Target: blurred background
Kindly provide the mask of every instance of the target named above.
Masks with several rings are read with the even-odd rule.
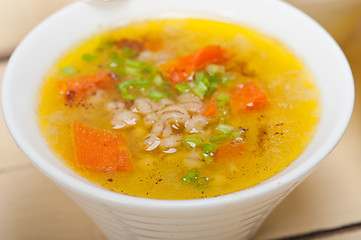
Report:
[[[254,239],[322,239],[326,240],[361,239],[361,101],[360,97],[361,73],[361,0],[285,0],[308,14],[321,24],[337,41],[348,59],[354,75],[356,91],[356,96],[354,112],[349,126],[344,136],[338,145],[316,171],[282,202],[268,218]],[[16,146],[8,132],[1,116],[0,126],[0,239],[14,240],[23,239],[74,239],[103,240],[103,236],[97,228],[83,212],[52,183],[37,170],[30,163]],[[31,29],[48,16],[75,0],[59,0],[55,1],[43,0],[0,0],[0,80],[1,80],[11,53]]]
[[[303,11],[313,18],[323,26],[338,42],[340,44],[344,43],[350,36],[359,20],[361,16],[361,0],[284,0],[287,2],[302,10]]]

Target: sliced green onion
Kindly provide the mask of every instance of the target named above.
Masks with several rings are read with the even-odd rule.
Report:
[[[224,76],[221,78],[221,82],[224,84],[226,84],[234,79],[233,77],[228,76]]]
[[[217,95],[217,100],[224,102],[229,102],[230,101],[230,97],[229,94],[221,94],[223,93]]]
[[[144,89],[148,88],[148,87],[150,84],[150,80],[142,77],[140,78],[135,80],[135,83],[134,83],[137,88],[140,89]]]
[[[153,90],[155,91],[151,91],[147,96],[149,98],[154,100],[158,100],[162,99],[167,96],[167,94],[163,92],[157,91]]]
[[[135,100],[136,99],[136,95],[132,94],[130,94],[125,92],[123,93],[122,94],[122,98],[126,100]]]
[[[219,124],[216,128],[216,131],[220,133],[221,135],[219,136],[227,138],[231,136],[232,132],[234,129],[234,127],[227,125],[223,124]]]
[[[206,187],[204,186],[208,185],[211,180],[210,178],[206,177],[198,177],[197,180],[197,188]]]
[[[213,137],[215,138],[211,138],[209,141],[212,143],[221,143],[225,141],[225,138],[223,137]]]
[[[199,147],[201,143],[201,139],[198,137],[195,137],[191,138],[184,138],[183,141],[184,146],[188,148],[194,148]]]
[[[218,84],[215,82],[211,82],[208,90],[208,95],[209,95],[218,89]]]
[[[139,68],[129,66],[125,66],[124,70],[125,74],[127,74],[137,76],[141,75],[141,69]]]
[[[125,59],[125,65],[124,70],[125,74],[133,75],[137,76],[141,75],[142,69],[142,63],[138,61],[129,59]]]
[[[208,90],[208,87],[201,81],[197,83],[196,83],[195,87],[192,90],[195,95],[202,99],[203,99],[206,94]]]
[[[204,151],[202,155],[203,155],[204,160],[208,163],[213,162],[213,157],[212,157],[217,150],[218,148],[219,147],[215,144],[210,143],[207,143],[203,144],[203,147]]]
[[[211,180],[210,178],[206,177],[200,177],[200,169],[195,169],[197,170],[189,170],[182,179],[183,184],[188,184],[195,183],[197,188],[201,188],[206,186],[207,185],[208,185]]]
[[[198,83],[202,82],[208,87],[210,83],[210,82],[205,73],[206,72],[201,71],[200,72],[196,72],[195,76],[195,80],[196,84],[200,84]]]
[[[121,66],[124,60],[123,57],[119,56],[121,55],[115,54],[111,61],[109,62],[108,67],[112,68],[116,68]]]
[[[134,81],[130,80],[131,81],[126,81],[118,84],[118,86],[117,86],[119,90],[123,93],[124,92],[126,92],[133,87],[133,85]]]
[[[114,72],[115,72],[115,74],[119,75],[119,76],[124,74],[124,70],[123,66],[124,58],[117,54],[116,53],[112,60],[108,63],[108,68]]]
[[[153,79],[153,83],[157,86],[161,86],[164,82],[162,77],[158,74],[156,75],[155,75]]]
[[[234,141],[242,141],[244,139],[245,131],[242,129],[236,129],[232,132],[232,136],[234,139]]]
[[[64,67],[59,70],[66,75],[70,75],[76,73],[76,69],[74,67],[69,65],[69,66]]]
[[[210,82],[208,78],[207,77],[203,77],[201,81],[202,81],[202,84],[203,82],[205,86],[209,87],[210,86]]]
[[[94,57],[96,56],[86,53],[82,55],[82,59],[88,62],[90,62],[94,59],[96,58]]]
[[[224,66],[220,65],[211,64],[207,66],[206,67],[205,69],[210,76],[213,76],[217,74],[223,74],[225,73],[225,69]]]
[[[155,67],[148,64],[147,63],[134,60],[130,59],[126,59],[125,62],[125,73],[127,74],[140,76],[139,75],[143,74],[141,73],[155,74],[157,70]]]
[[[222,133],[232,132],[234,129],[234,127],[227,125],[223,124],[219,124],[216,128],[216,130]]]
[[[216,144],[209,143],[205,143],[204,145],[203,143],[203,148],[205,153],[208,154],[215,153],[217,151],[218,147]]]
[[[142,62],[130,59],[126,59],[125,61],[125,65],[129,67],[138,68],[138,69],[141,68],[143,63]]]
[[[209,80],[211,84],[214,83],[216,83],[220,81],[220,77],[219,74],[215,74],[215,75],[210,76]]]
[[[150,74],[156,74],[157,72],[157,68],[144,62],[142,62],[142,72]]]
[[[203,78],[207,77],[206,76],[204,72],[202,71],[198,71],[200,72],[196,72],[195,75],[195,82],[198,83],[203,81]]]
[[[213,157],[209,154],[205,153],[201,154],[203,155],[203,159],[207,162],[205,163],[210,163],[214,161]]]
[[[225,106],[230,100],[230,98],[229,94],[218,94],[217,96],[217,100],[218,100],[221,106]]]
[[[194,170],[189,170],[182,179],[182,182],[186,184],[188,183],[192,183],[196,182],[200,173],[200,170],[198,169]]]
[[[175,86],[175,87],[178,91],[182,93],[187,92],[191,89],[190,88],[188,84],[186,83],[180,83]]]

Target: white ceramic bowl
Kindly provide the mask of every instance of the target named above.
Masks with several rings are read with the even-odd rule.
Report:
[[[346,128],[353,108],[354,90],[352,74],[346,59],[335,41],[314,21],[298,10],[281,1],[269,0],[184,0],[180,1],[160,0],[124,0],[107,4],[98,4],[87,2],[77,2],[59,11],[44,21],[27,36],[14,52],[9,62],[3,79],[2,96],[3,111],[8,128],[18,145],[35,165],[61,188],[87,212],[109,239],[247,239],[251,237],[271,210],[310,173],[335,146]],[[73,45],[102,29],[118,26],[142,18],[167,17],[201,17],[233,22],[248,26],[280,40],[305,62],[312,71],[321,90],[322,113],[318,129],[313,140],[305,151],[285,170],[261,184],[239,192],[213,198],[190,200],[155,200],[128,196],[112,192],[97,186],[76,174],[60,162],[48,147],[38,128],[35,101],[39,88],[44,76],[55,61]]]

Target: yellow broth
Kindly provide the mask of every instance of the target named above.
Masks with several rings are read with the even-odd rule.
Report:
[[[226,23],[195,19],[170,19],[137,22],[96,36],[82,43],[69,51],[55,64],[46,77],[40,92],[38,113],[40,128],[50,147],[67,165],[80,175],[101,186],[115,192],[136,196],[159,199],[193,199],[217,196],[234,192],[256,185],[278,173],[290,164],[305,148],[313,136],[319,117],[319,93],[311,74],[302,61],[293,55],[291,51],[274,39],[247,28]],[[138,41],[147,41],[151,39],[161,43],[161,48],[158,52],[161,59],[147,59],[148,63],[157,66],[169,61],[189,54],[207,45],[218,44],[230,50],[233,55],[225,65],[226,72],[235,78],[230,85],[219,87],[219,91],[226,91],[233,86],[251,81],[256,82],[266,94],[270,103],[266,108],[242,113],[230,110],[224,123],[231,126],[246,128],[242,142],[245,148],[233,159],[216,159],[208,164],[204,160],[196,161],[185,161],[191,154],[198,155],[202,148],[187,148],[182,145],[178,146],[175,153],[166,153],[160,149],[145,151],[144,140],[149,131],[140,121],[134,126],[117,129],[111,124],[112,114],[104,107],[108,102],[119,98],[120,93],[116,89],[109,91],[93,102],[70,106],[64,103],[64,96],[59,94],[58,81],[93,73],[106,68],[112,53],[117,50],[109,43],[121,39],[134,39]],[[79,165],[75,156],[71,125],[73,121],[82,121],[90,126],[121,134],[127,139],[133,170],[128,172],[120,171],[93,171]],[[199,171],[199,177],[207,178],[207,184],[201,186],[194,183],[186,183],[182,180],[188,170]],[[215,134],[210,131],[220,123],[211,121],[201,134],[186,133],[182,138],[197,136],[204,142]],[[71,66],[76,69],[76,73],[68,75],[59,70],[67,66]],[[84,60],[84,54],[91,54],[92,59]],[[170,93],[178,95],[173,88]]]

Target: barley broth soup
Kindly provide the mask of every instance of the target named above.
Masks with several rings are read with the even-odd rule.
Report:
[[[313,136],[319,117],[319,93],[311,75],[306,66],[278,41],[247,28],[226,23],[196,19],[167,19],[137,22],[96,36],[72,49],[57,62],[47,75],[39,95],[39,121],[41,130],[52,149],[69,167],[82,176],[112,191],[136,196],[159,199],[192,199],[217,196],[234,192],[253,186],[283,170],[303,151]]]

